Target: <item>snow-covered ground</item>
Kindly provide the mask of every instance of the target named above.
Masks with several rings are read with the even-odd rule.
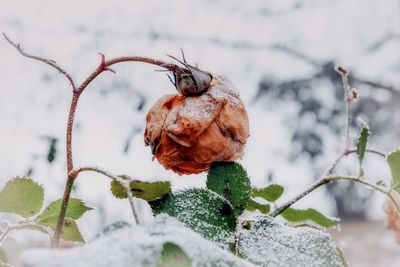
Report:
[[[196,63],[203,69],[228,76],[238,89],[249,113],[251,134],[242,163],[246,167],[254,185],[262,186],[267,183],[267,174],[272,171],[276,180],[287,188],[286,199],[299,192],[314,179],[308,160],[287,161],[292,146],[285,118],[299,107],[290,104],[272,110],[262,102],[253,102],[260,80],[267,76],[282,80],[308,77],[315,71],[315,67],[278,47],[292,48],[320,62],[331,60],[341,63],[362,78],[382,82],[400,89],[400,2],[396,0],[380,1],[376,0],[254,1],[187,1],[181,0],[159,1],[51,1],[47,0],[29,1],[0,0],[0,30],[22,45],[26,51],[52,58],[70,72],[77,81],[82,81],[100,62],[99,51],[109,58],[124,55],[140,55],[166,59],[167,54],[179,56],[182,47],[189,62]],[[65,79],[47,65],[24,58],[3,40],[0,40],[0,187],[13,176],[23,175],[32,168],[32,177],[46,188],[46,202],[61,197],[66,173],[64,141],[67,113],[71,95],[71,88]],[[144,146],[143,133],[146,112],[159,97],[175,90],[166,77],[155,68],[138,63],[115,66],[116,76],[109,72],[103,74],[92,83],[82,97],[77,112],[73,149],[75,166],[96,165],[117,174],[127,174],[140,179],[168,179],[173,181],[175,189],[190,186],[204,186],[205,175],[179,177],[153,161],[150,149]],[[86,238],[90,239],[106,224],[118,220],[131,220],[127,202],[114,199],[108,191],[109,180],[95,174],[81,174],[73,194],[98,210],[88,213],[79,223]],[[300,206],[314,207],[329,214],[334,212],[324,190],[320,189],[301,201]],[[53,164],[47,164],[48,137],[58,138],[57,156]],[[342,148],[340,136],[335,140],[329,140],[328,147],[332,148],[323,160],[328,164]],[[372,203],[370,216],[377,219],[384,218],[381,209],[383,197],[377,195]],[[380,178],[389,178],[389,171],[379,172]],[[390,140],[394,148],[400,144],[398,140]],[[371,47],[379,47],[371,52]]]

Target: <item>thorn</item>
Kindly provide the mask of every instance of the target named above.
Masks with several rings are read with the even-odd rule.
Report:
[[[115,74],[117,73],[112,69],[107,67],[103,70],[108,71],[109,71]]]
[[[107,70],[105,58],[105,55],[99,52],[98,53],[100,56],[101,54],[101,62],[99,68],[103,70]]]

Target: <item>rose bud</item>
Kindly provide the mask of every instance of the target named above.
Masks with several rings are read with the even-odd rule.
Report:
[[[213,75],[209,88],[199,95],[185,96],[181,94],[162,96],[149,111],[146,118],[146,126],[144,137],[146,145],[150,145],[154,157],[167,169],[172,170],[180,175],[200,173],[208,170],[212,162],[219,161],[233,161],[242,157],[244,146],[249,135],[249,126],[247,112],[234,87],[227,78]]]

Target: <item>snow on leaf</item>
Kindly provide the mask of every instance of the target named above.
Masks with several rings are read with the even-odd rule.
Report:
[[[276,184],[271,184],[266,187],[262,188],[253,188],[252,191],[252,197],[260,197],[270,202],[274,202],[275,201],[282,195],[284,190],[283,186]]]
[[[233,236],[236,226],[236,218],[234,215],[232,206],[228,201],[219,195],[207,189],[189,189],[169,194],[162,199],[154,202],[149,202],[155,214],[165,213],[176,218],[187,226],[198,232],[208,239],[223,244],[228,244],[233,240]]]
[[[166,243],[175,244],[186,255],[192,266],[255,267],[252,263],[246,261],[206,239],[177,220],[165,214],[157,216],[152,224],[145,226],[135,225],[131,227],[127,227],[113,231],[106,235],[102,235],[93,241],[88,243],[83,246],[66,249],[55,250],[53,249],[31,249],[24,252],[20,258],[21,266],[40,267],[44,266],[49,267],[85,267],[94,266],[98,267],[119,266],[143,266],[156,267]],[[177,264],[173,266],[182,266]]]
[[[148,182],[136,180],[131,180],[130,185],[131,191],[134,197],[138,197],[147,201],[153,201],[161,198],[165,195],[171,192],[171,187],[170,182],[166,181]],[[117,181],[113,180],[111,183],[111,191],[114,196],[118,198],[123,199],[128,198],[125,188]],[[119,176],[123,179],[128,179],[128,176]]]
[[[240,230],[238,234],[238,247],[239,253],[252,262],[258,264],[275,267],[298,266],[318,267],[322,266],[327,267],[334,267],[345,266],[332,240],[326,232],[310,228],[293,228],[273,221],[270,217],[264,216],[258,216],[249,230],[245,229]]]
[[[191,265],[190,260],[184,251],[177,245],[171,242],[168,242],[163,245],[163,247],[160,258],[156,266],[159,267],[190,267]]]
[[[42,206],[44,197],[44,191],[43,187],[39,185],[30,178],[22,177],[18,177],[13,179],[8,182],[0,193],[0,212],[9,212],[18,214],[26,218],[32,217],[39,212]]]
[[[301,222],[312,221],[323,227],[327,228],[335,226],[338,222],[338,219],[334,218],[336,219],[329,218],[324,215],[318,211],[314,209],[309,208],[304,210],[291,208],[287,208],[286,210],[281,213],[281,216],[285,218],[287,221],[294,222]]]
[[[391,170],[392,176],[392,185],[394,185],[394,190],[395,190],[400,193],[400,150],[397,150],[387,155],[387,160]]]
[[[263,204],[259,203],[252,199],[251,198],[246,208],[246,210],[253,211],[258,210],[262,213],[264,214],[268,214],[270,210],[270,205],[268,204]]]
[[[242,213],[246,206],[250,198],[251,190],[250,180],[244,168],[240,164],[233,162],[214,162],[211,167],[209,172],[207,176],[207,188],[215,192],[228,200],[233,206],[235,215],[238,216]]]

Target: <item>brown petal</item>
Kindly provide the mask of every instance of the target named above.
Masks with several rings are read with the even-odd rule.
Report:
[[[186,97],[183,104],[171,120],[166,120],[165,129],[170,137],[183,146],[192,146],[198,137],[214,120],[219,113],[222,107],[222,103],[215,100],[206,93],[205,93],[200,96]]]
[[[159,99],[155,104],[149,111],[146,117],[146,127],[144,135],[146,145],[150,145],[153,147],[157,146],[165,120],[170,110],[173,106],[177,106],[181,105],[183,101],[183,97],[176,95],[167,95]]]
[[[199,163],[211,163],[215,161],[220,161],[235,160],[241,157],[243,153],[242,149],[243,145],[225,137],[218,126],[214,121],[198,139],[192,150],[194,160]]]

